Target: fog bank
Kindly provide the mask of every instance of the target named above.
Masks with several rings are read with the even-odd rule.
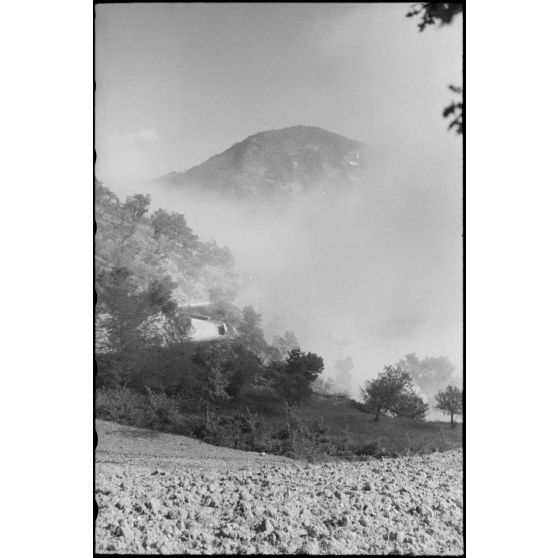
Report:
[[[456,374],[462,374],[462,295],[461,176],[457,169],[443,168],[443,160],[434,170],[409,151],[397,154],[405,159],[404,172],[392,161],[377,162],[374,171],[348,195],[336,199],[324,198],[318,194],[301,198],[287,207],[271,206],[254,202],[230,202],[215,197],[195,195],[183,188],[172,189],[153,183],[106,184],[122,196],[133,193],[150,193],[153,206],[183,213],[189,225],[202,240],[215,239],[218,243],[231,249],[236,259],[241,288],[236,305],[252,304],[262,316],[267,340],[292,329],[304,350],[315,352],[323,357],[326,365],[324,376],[335,376],[334,365],[337,360],[350,355],[354,361],[352,392],[355,396],[364,380],[372,378],[387,364],[391,364],[411,352],[424,356],[446,355],[456,365]],[[438,179],[453,175],[452,184]]]

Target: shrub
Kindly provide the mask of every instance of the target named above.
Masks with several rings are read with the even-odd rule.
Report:
[[[147,418],[148,413],[146,397],[131,389],[123,387],[119,388],[113,388],[103,387],[96,390],[95,404],[97,417],[102,419],[129,424],[137,426],[149,426]]]
[[[201,416],[197,416],[189,421],[189,427],[193,436],[201,440],[212,443],[216,440],[218,431],[218,424],[213,415],[208,413],[205,417]]]
[[[274,434],[272,442],[275,440],[274,452],[294,458],[300,458],[312,460],[330,455],[339,449],[339,443],[334,440],[330,431],[325,425],[322,417],[308,424],[302,420],[287,406],[287,414],[285,426]]]
[[[153,428],[161,428],[167,430],[170,426],[173,432],[182,432],[185,419],[180,411],[180,402],[177,396],[170,396],[163,392],[155,392],[146,386],[147,397],[150,407],[152,424],[150,426]]]
[[[361,456],[378,456],[381,452],[378,443],[375,441],[353,449],[353,454]]]
[[[251,413],[247,408],[244,413],[238,413],[234,415],[219,416],[213,412],[206,413],[205,416],[197,416],[189,422],[190,430],[195,437],[208,443],[250,451],[267,451],[267,444],[262,441],[266,438],[263,432],[262,424],[256,413]]]
[[[108,420],[140,427],[182,434],[190,434],[191,431],[181,410],[182,400],[177,396],[170,396],[162,392],[155,392],[148,388],[144,394],[127,387],[113,388],[102,387],[96,390],[95,406],[97,418]]]
[[[410,392],[412,393],[403,393],[393,404],[390,409],[391,414],[398,417],[403,417],[424,420],[426,413],[428,410],[428,405],[417,394]]]

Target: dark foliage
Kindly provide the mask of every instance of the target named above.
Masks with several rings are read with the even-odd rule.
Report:
[[[457,15],[463,12],[463,3],[430,3],[422,2],[413,4],[410,11],[406,15],[406,17],[419,17],[419,21],[418,26],[421,33],[426,27],[436,25],[447,25],[451,23]],[[451,84],[448,88],[459,96],[459,100],[451,102],[443,111],[443,118],[451,117],[452,119],[448,127],[450,131],[453,127],[458,135],[463,134],[463,88]]]
[[[262,371],[262,362],[258,356],[239,343],[234,343],[231,349],[231,353],[229,358],[225,365],[225,368],[228,379],[227,392],[232,399],[237,401],[241,400],[246,391],[255,381]]]
[[[453,117],[448,127],[450,130],[455,127],[456,134],[463,134],[463,88],[451,85],[449,87],[452,92],[456,93],[459,97],[458,101],[454,101],[443,110],[443,118]]]
[[[396,416],[404,416],[414,418],[424,418],[427,408],[421,398],[412,392],[413,383],[410,375],[398,366],[385,366],[376,379],[365,383],[365,387],[361,391],[366,405],[374,414],[376,423],[382,413],[389,413]]]
[[[423,2],[419,3],[415,3],[411,6],[411,10],[406,15],[406,17],[412,17],[419,16],[420,21],[418,26],[421,33],[428,26],[437,24],[442,25],[450,24],[457,15],[463,12],[463,4],[459,3],[430,3]]]
[[[275,388],[280,395],[290,404],[297,404],[303,401],[308,400],[312,393],[312,384],[323,370],[324,366],[322,358],[312,352],[304,353],[298,348],[294,348],[289,353],[285,363],[280,362],[276,363],[272,369],[275,374]]]
[[[264,335],[263,329],[261,324],[262,316],[256,312],[252,306],[245,306],[242,310],[242,318],[238,326],[239,340],[245,347],[256,354],[265,354],[268,348]]]
[[[276,398],[266,394],[256,413],[254,409],[256,402],[255,393],[246,394],[246,403],[240,405],[226,402],[208,412],[199,397],[180,394],[173,395],[157,389],[147,388],[140,391],[128,388],[103,388],[96,389],[96,414],[97,418],[150,429],[192,436],[213,444],[254,451],[260,451],[303,459],[357,459],[371,457],[406,455],[461,447],[461,429],[404,418],[388,418],[380,423],[374,423],[364,420],[361,412],[352,410],[349,400],[342,408],[325,398],[319,402],[311,401],[294,408],[280,403]]]
[[[428,405],[417,395],[413,393],[402,393],[390,408],[390,412],[393,416],[424,420],[426,413],[428,410]]]

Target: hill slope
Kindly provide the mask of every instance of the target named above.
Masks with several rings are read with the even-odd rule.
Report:
[[[313,191],[328,194],[351,188],[370,166],[370,149],[364,144],[316,127],[296,126],[277,130],[259,132],[232,146],[227,150],[184,172],[173,172],[156,180],[162,184],[213,192],[236,198],[280,198]]]

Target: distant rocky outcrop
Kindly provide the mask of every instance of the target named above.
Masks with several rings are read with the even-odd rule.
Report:
[[[370,167],[370,150],[366,145],[316,127],[296,126],[277,130],[265,131],[250,136],[221,153],[213,156],[203,163],[183,172],[174,172],[158,178],[157,182],[164,185],[216,193],[227,197],[273,199],[295,196],[299,194],[314,192],[325,195],[352,189],[362,176]]]

